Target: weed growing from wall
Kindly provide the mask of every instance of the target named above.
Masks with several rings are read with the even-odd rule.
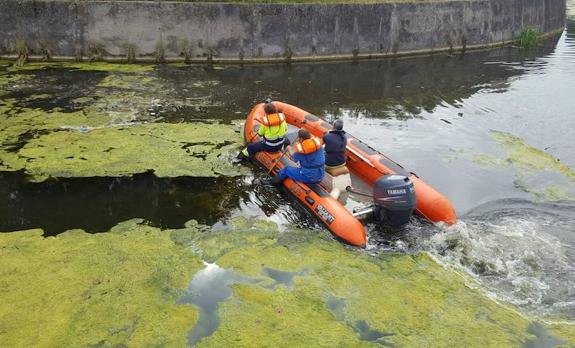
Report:
[[[135,63],[136,59],[136,46],[133,44],[128,44],[127,49],[127,62],[130,63]]]
[[[185,38],[180,41],[181,50],[180,55],[184,57],[184,62],[187,64],[191,63],[191,59],[193,54],[193,52],[190,41],[186,38]]]
[[[156,47],[154,53],[156,63],[161,64],[166,62],[165,53],[166,48],[162,37],[160,39],[156,45]]]
[[[288,39],[286,43],[286,47],[284,52],[284,56],[287,62],[290,62],[293,56],[293,45],[292,41]]]
[[[28,59],[29,51],[28,47],[24,39],[17,39],[15,43],[15,50],[18,55],[18,58],[16,64],[17,66],[21,66],[25,64]]]
[[[105,50],[103,43],[93,43],[89,45],[89,58],[90,62],[99,61],[103,61]]]
[[[209,64],[213,64],[213,59],[216,53],[215,49],[210,45],[206,47],[206,55],[207,63]]]
[[[531,49],[536,48],[539,42],[539,29],[535,27],[527,27],[522,30],[519,37],[518,43],[521,49]]]
[[[38,46],[40,47],[40,51],[42,55],[42,59],[45,61],[49,61],[51,60],[52,52],[50,48],[49,47],[47,40],[46,40],[42,38],[38,40]]]

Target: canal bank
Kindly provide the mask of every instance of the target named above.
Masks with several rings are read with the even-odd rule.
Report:
[[[84,2],[23,0],[0,2],[0,31],[4,34],[0,40],[0,57],[54,60],[97,60],[135,62],[183,61],[187,62],[244,63],[354,59],[412,55],[486,48],[510,43],[517,39],[523,30],[534,29],[544,36],[562,31],[565,23],[565,0],[488,0],[421,2],[276,4],[206,3],[126,1],[92,1]]]

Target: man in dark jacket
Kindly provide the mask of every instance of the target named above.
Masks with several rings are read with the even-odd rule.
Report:
[[[345,149],[346,151],[347,139],[345,133],[343,130],[343,121],[338,119],[333,124],[332,130],[324,134],[323,139],[325,146],[325,161],[326,169],[337,168],[346,165]]]

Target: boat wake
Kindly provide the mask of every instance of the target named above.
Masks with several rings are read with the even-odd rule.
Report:
[[[405,238],[410,246],[410,250],[425,251],[432,255],[436,260],[447,267],[463,271],[479,282],[491,297],[517,305],[529,314],[552,320],[567,320],[575,323],[575,202],[539,203],[514,199],[506,199],[487,203],[477,207],[462,217],[459,223],[451,227],[433,226],[416,223],[410,224]]]

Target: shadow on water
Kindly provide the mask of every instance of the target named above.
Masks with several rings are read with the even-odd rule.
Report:
[[[0,173],[0,231],[11,231],[32,228],[43,228],[46,235],[54,235],[69,229],[80,228],[90,232],[99,232],[108,230],[119,222],[133,218],[143,218],[156,226],[164,228],[181,228],[190,218],[209,225],[227,216],[238,207],[242,199],[249,199],[245,184],[240,179],[228,178],[158,178],[148,173],[135,175],[131,177],[111,177],[65,178],[50,180],[40,183],[28,183],[20,173]]]
[[[98,177],[50,179],[39,183],[29,183],[21,172],[0,172],[0,233],[35,228],[42,228],[46,236],[56,235],[70,229],[81,229],[93,233],[106,231],[120,222],[134,218],[142,218],[154,226],[162,228],[182,228],[187,221],[193,219],[204,225],[216,225],[229,218],[239,216],[259,218],[264,216],[279,225],[290,224],[301,228],[316,229],[321,228],[319,221],[307,210],[289,201],[296,200],[273,189],[252,183],[253,177],[230,178],[226,177],[214,178],[191,177],[159,178],[152,173],[145,173],[122,177]]]

